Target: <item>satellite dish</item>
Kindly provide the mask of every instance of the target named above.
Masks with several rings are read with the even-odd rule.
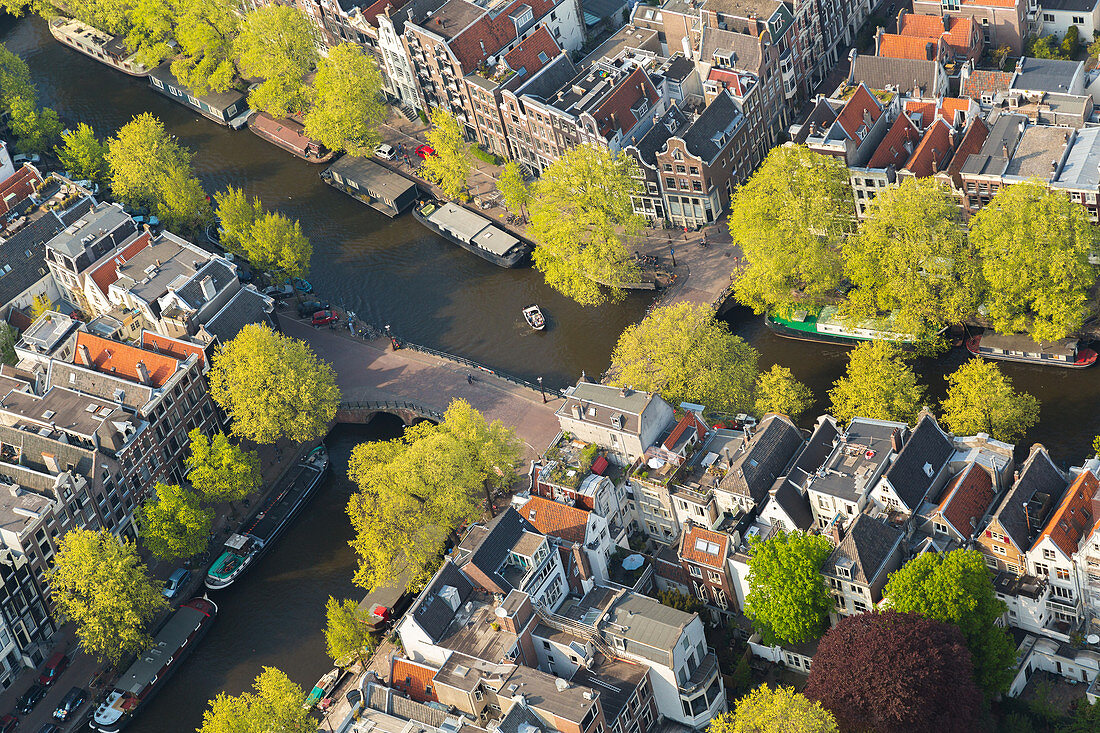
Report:
[[[1089,634],[1086,638],[1087,644],[1094,645],[1100,643],[1100,635],[1094,634]]]
[[[638,569],[644,564],[644,557],[639,554],[634,554],[625,558],[622,562],[622,566],[624,570],[631,571]]]
[[[508,613],[502,606],[498,606],[494,612],[497,617],[502,619],[507,617]]]
[[[650,468],[655,469],[660,469],[665,465],[666,461],[660,457],[654,456],[648,460],[647,464]]]

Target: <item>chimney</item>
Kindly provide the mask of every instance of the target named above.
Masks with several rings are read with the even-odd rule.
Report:
[[[146,366],[143,361],[138,361],[136,365],[136,369],[139,381],[142,384],[149,384],[149,374]]]
[[[212,300],[216,293],[215,287],[211,276],[207,275],[201,280],[200,285],[204,298],[208,301]]]
[[[904,438],[899,429],[895,428],[892,432],[891,437],[891,442],[892,450],[896,453],[900,452],[904,444]]]
[[[932,175],[938,173],[938,165],[937,152],[934,147],[932,151],[931,170]]]
[[[1002,144],[1002,153],[1004,158],[1008,160],[1009,154],[1009,152],[1007,142]]]
[[[85,366],[92,366],[93,364],[88,347],[84,344],[80,344],[78,348],[82,361]]]
[[[383,9],[383,13],[387,18],[391,17],[392,11],[393,9],[391,4],[387,4]]]
[[[840,522],[834,522],[831,526],[829,536],[835,547],[840,545],[844,537],[844,531]]]

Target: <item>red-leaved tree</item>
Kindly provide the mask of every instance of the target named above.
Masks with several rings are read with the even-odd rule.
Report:
[[[920,615],[887,611],[860,614],[843,619],[823,637],[818,647],[804,694],[820,703],[834,714],[842,731],[874,731],[878,733],[968,733],[977,729],[981,695],[974,681],[971,655],[959,630],[955,625],[932,620]]]

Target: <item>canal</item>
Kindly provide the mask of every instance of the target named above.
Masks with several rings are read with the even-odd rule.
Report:
[[[533,269],[501,270],[435,237],[407,216],[393,222],[321,183],[318,168],[298,160],[246,131],[225,130],[152,91],[145,81],[127,77],[54,43],[42,21],[5,19],[0,25],[0,41],[29,62],[43,104],[56,108],[66,125],[88,122],[104,138],[137,114],[151,111],[195,154],[196,169],[208,191],[239,185],[270,207],[300,220],[315,249],[309,278],[321,294],[378,325],[391,324],[396,333],[420,343],[457,353],[527,378],[544,376],[550,385],[572,383],[582,370],[595,375],[607,368],[609,354],[622,328],[642,317],[651,296],[635,295],[620,304],[584,310],[552,292]],[[328,668],[321,630],[327,596],[352,597],[358,592],[350,583],[354,562],[344,507],[350,486],[344,474],[350,449],[359,441],[397,436],[401,423],[389,421],[339,429],[328,439],[335,470],[308,510],[250,576],[217,597],[221,615],[200,648],[131,728],[138,733],[194,730],[208,699],[223,690],[235,695],[248,687],[263,665],[277,666],[306,688]],[[1041,438],[1062,465],[1079,462],[1100,427],[1100,370],[1047,369],[1005,364],[1017,386],[1038,396],[1043,405],[1041,422],[1021,445]],[[731,328],[761,351],[761,367],[782,363],[813,389],[819,400],[811,415],[825,411],[828,386],[844,371],[847,349],[776,338],[748,309],[736,308],[725,316]],[[920,360],[917,366],[934,399],[943,397],[944,376],[962,363],[966,354],[957,349],[939,360]],[[521,307],[537,301],[548,315],[547,331],[533,334],[522,321]]]

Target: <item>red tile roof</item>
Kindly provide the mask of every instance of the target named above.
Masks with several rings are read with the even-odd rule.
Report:
[[[904,168],[918,177],[926,177],[944,169],[944,162],[951,154],[951,127],[945,120],[937,119],[926,131],[920,143]]]
[[[642,98],[647,99],[649,109],[653,109],[659,98],[658,93],[645,70],[638,67],[618,83],[615,88],[592,113],[602,135],[609,136],[618,130],[625,134],[637,124],[638,120],[632,110]]]
[[[182,360],[193,354],[198,357],[198,364],[203,365],[205,361],[206,355],[202,347],[196,344],[169,337],[162,336],[154,332],[142,331],[141,348],[168,354]]]
[[[921,133],[910,119],[906,113],[900,114],[872,156],[868,164],[868,168],[885,168],[892,164],[896,170],[904,166],[921,138]]]
[[[954,153],[949,169],[950,173],[955,174],[962,168],[971,154],[978,154],[989,134],[989,130],[986,124],[976,116],[971,122]]]
[[[1091,513],[1092,499],[1100,485],[1095,476],[1089,471],[1083,471],[1071,485],[1057,510],[1044,528],[1039,541],[1048,536],[1052,541],[1067,557],[1071,557],[1078,549],[1080,541],[1092,527],[1095,519]]]
[[[962,0],[961,4],[965,5],[991,7],[1002,8],[1016,8],[1021,0]]]
[[[883,57],[924,61],[937,59],[937,40],[908,36],[888,34],[883,34],[879,48],[878,55]]]
[[[992,95],[1010,89],[1013,73],[992,70],[974,70],[962,85],[961,95],[980,101],[982,95]]]
[[[865,123],[865,113],[869,116],[872,124],[881,116],[882,110],[877,101],[864,84],[860,83],[851,97],[844,106],[837,118],[838,122],[851,139],[862,140],[856,133]]]
[[[926,14],[906,13],[902,18],[899,34],[905,36],[932,39],[940,37],[945,31],[944,17]]]
[[[952,124],[954,124],[956,115],[958,113],[966,114],[970,108],[971,100],[967,99],[947,97],[940,100],[940,106],[938,110],[939,115]]]
[[[106,296],[109,286],[118,279],[117,267],[120,264],[124,264],[136,254],[148,246],[152,240],[151,236],[148,232],[144,232],[111,259],[93,271],[90,276],[94,283],[104,296]]]
[[[406,4],[409,0],[375,0],[377,1],[362,10],[362,16],[364,20],[373,27],[377,27],[377,17],[382,14],[386,6],[390,6],[391,12],[395,12]]]
[[[276,119],[264,112],[259,112],[250,119],[249,124],[255,131],[263,137],[276,140],[287,146],[300,155],[306,154],[312,141],[304,132],[304,125],[292,119],[284,118]]]
[[[413,700],[420,703],[439,702],[435,691],[434,678],[438,669],[400,657],[395,657],[392,662],[391,669],[391,684],[394,689],[403,693]]]
[[[91,367],[97,371],[109,374],[135,382],[140,382],[137,365],[143,363],[148,373],[148,386],[162,387],[178,368],[178,361],[174,358],[103,338],[84,332],[78,332],[74,360],[76,364]],[[90,363],[84,359],[81,346],[86,347],[91,359]]]
[[[982,517],[995,497],[991,476],[985,469],[974,463],[970,463],[961,473],[952,479],[945,492],[943,499],[935,511],[951,524],[961,536],[968,537],[973,533],[972,519],[976,521]]]
[[[970,17],[956,17],[952,19],[950,30],[944,34],[944,41],[955,55],[965,55],[974,50],[977,24]]]
[[[714,68],[709,72],[708,81],[717,82],[722,83],[723,87],[730,90],[734,95],[739,97],[745,95],[748,86],[744,84],[741,73],[732,71]]]
[[[24,164],[0,184],[0,215],[5,214],[18,206],[35,192],[35,186],[42,182],[42,178],[36,169],[29,164]]]
[[[544,534],[560,538],[567,541],[581,544],[585,543],[588,512],[568,505],[534,496],[519,510],[521,515]]]
[[[905,112],[913,117],[914,123],[918,123],[921,129],[925,129],[934,121],[936,107],[934,102],[919,100],[908,100],[905,104]]]
[[[461,65],[464,72],[469,73],[475,70],[479,63],[496,54],[507,45],[516,39],[516,25],[509,15],[522,6],[529,6],[535,19],[542,17],[554,7],[554,0],[516,0],[501,10],[493,17],[487,11],[450,41],[449,46]]]
[[[684,533],[680,550],[680,557],[689,562],[719,569],[724,568],[729,546],[729,536],[723,533],[711,530],[701,526],[692,524]]]
[[[554,59],[561,53],[561,49],[545,25],[540,25],[536,31],[505,55],[504,59],[510,69],[517,72],[521,69],[525,69],[528,78]],[[543,62],[539,57],[540,53],[544,54],[547,60]]]
[[[703,439],[708,431],[708,426],[702,421],[698,417],[694,412],[688,411],[679,421],[663,444],[666,449],[671,449],[675,446],[677,441],[690,429],[694,429],[696,433],[696,438]]]

